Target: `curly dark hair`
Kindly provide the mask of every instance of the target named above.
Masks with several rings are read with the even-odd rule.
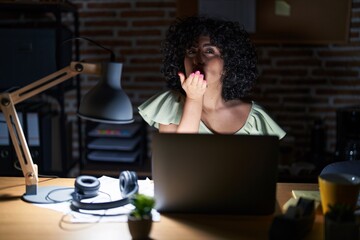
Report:
[[[178,19],[171,25],[167,31],[165,40],[162,44],[161,52],[163,53],[163,65],[160,71],[164,74],[168,87],[173,90],[179,91],[184,94],[178,75],[178,71],[185,72],[184,61],[186,50],[189,49],[200,36],[209,36],[211,43],[220,49],[221,56],[224,62],[224,75],[222,81],[222,96],[225,101],[236,99],[243,99],[249,96],[254,85],[258,75],[257,68],[257,58],[255,49],[249,38],[248,34],[239,23],[235,22],[201,16],[194,16],[184,19]]]

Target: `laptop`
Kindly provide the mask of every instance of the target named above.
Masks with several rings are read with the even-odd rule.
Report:
[[[275,212],[276,196],[277,170],[279,151],[279,140],[277,136],[239,135],[205,134],[189,134],[155,133],[152,142],[152,175],[154,183],[154,194],[156,202],[155,208],[162,213],[189,213],[214,214],[261,215],[269,215]]]

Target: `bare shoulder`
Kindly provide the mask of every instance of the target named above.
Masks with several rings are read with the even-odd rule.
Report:
[[[245,115],[247,116],[250,112],[252,108],[252,102],[238,100],[234,100],[234,101],[229,102],[228,109],[232,110],[237,115],[239,114],[243,116]]]

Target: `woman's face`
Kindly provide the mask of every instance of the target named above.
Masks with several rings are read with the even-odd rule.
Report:
[[[191,48],[186,50],[184,62],[185,69],[185,73],[187,77],[194,72],[199,71],[204,75],[204,79],[208,81],[208,83],[214,82],[219,80],[220,82],[223,71],[223,59],[221,58],[220,49],[210,43],[210,38],[207,36],[200,36],[195,44]]]

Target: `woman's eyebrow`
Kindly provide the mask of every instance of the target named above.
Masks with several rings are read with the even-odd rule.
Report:
[[[205,43],[201,46],[204,47],[216,47],[216,46],[210,43]]]

